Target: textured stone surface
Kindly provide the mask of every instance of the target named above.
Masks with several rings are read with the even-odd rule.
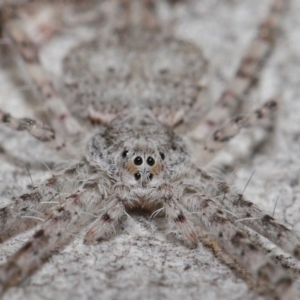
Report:
[[[153,221],[149,220],[149,216],[133,216],[133,220],[124,220],[120,234],[107,241],[94,246],[87,246],[82,243],[82,234],[74,237],[74,241],[56,253],[30,278],[20,287],[9,290],[3,299],[92,299],[96,298],[107,299],[209,299],[257,299],[257,295],[249,290],[246,284],[208,250],[200,244],[197,249],[191,250],[187,248],[170,233],[164,218],[158,218]],[[252,157],[240,163],[232,176],[234,186],[241,191],[254,171],[254,175],[244,194],[249,199],[271,214],[279,196],[274,216],[284,223],[299,229],[300,202],[298,196],[300,189],[299,181],[300,165],[299,159],[300,119],[300,93],[299,86],[300,50],[299,1],[293,0],[290,4],[283,21],[276,49],[263,72],[260,83],[254,97],[256,105],[279,93],[281,97],[278,118],[274,135],[266,147]],[[200,0],[189,9],[183,7],[178,10],[179,20],[176,31],[180,36],[193,41],[203,48],[205,54],[211,62],[211,93],[214,100],[218,97],[237,66],[259,23],[266,13],[270,1],[222,1]],[[18,157],[18,164],[9,160],[7,155],[0,152],[0,194],[3,205],[27,190],[31,182],[23,162],[28,162],[32,179],[36,185],[51,174],[41,162],[49,163],[56,159],[51,152],[25,133],[18,133],[1,126],[0,137],[0,144],[11,158]],[[26,100],[23,83],[12,83],[9,74],[23,69],[10,68],[1,66],[0,79],[0,107],[18,116],[34,116],[32,108]],[[70,46],[74,44],[74,40],[66,35],[57,36],[43,51],[42,59],[57,82],[59,83],[60,59]],[[1,245],[0,262],[3,262],[23,244],[31,234],[30,232],[13,238]],[[236,143],[242,147],[243,138]],[[22,70],[19,75],[27,74]],[[85,35],[84,31],[77,36]]]

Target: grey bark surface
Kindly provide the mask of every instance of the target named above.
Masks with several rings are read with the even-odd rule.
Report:
[[[174,234],[170,233],[167,221],[163,218],[150,219],[148,215],[134,215],[132,219],[128,218],[123,221],[120,233],[111,239],[92,246],[83,245],[83,233],[76,236],[72,242],[58,251],[30,278],[20,287],[10,289],[3,299],[183,299],[258,299],[258,295],[249,290],[246,283],[215,257],[211,251],[200,244],[197,249],[189,249],[175,238]],[[299,18],[300,1],[294,0],[290,4],[285,14],[275,50],[262,74],[253,99],[252,109],[275,95],[280,95],[280,104],[275,129],[266,145],[250,157],[241,162],[230,177],[231,182],[237,189],[242,191],[254,170],[256,170],[244,194],[247,198],[272,215],[277,200],[274,217],[286,225],[300,230],[300,203],[299,199],[300,147],[299,143],[300,135],[300,84],[300,22]],[[212,100],[216,100],[224,87],[233,74],[247,46],[256,32],[257,27],[266,14],[271,1],[233,1],[201,0],[191,6],[183,6],[178,9],[178,21],[175,32],[178,36],[193,41],[202,48],[211,65],[210,88]],[[55,155],[26,133],[15,132],[1,125],[0,136],[0,202],[3,206],[19,195],[27,191],[32,183],[24,164],[27,162],[34,185],[52,175],[42,163],[49,164],[57,159]],[[10,73],[21,70],[18,76],[27,75],[23,69],[11,69],[1,60],[0,85],[0,107],[18,117],[34,117],[33,110],[23,85],[18,86],[11,79]],[[63,34],[54,38],[42,51],[42,60],[56,82],[60,81],[60,60],[76,42],[76,38]],[[0,263],[17,250],[31,235],[31,231],[13,238],[1,244]],[[243,137],[234,142],[236,148],[243,148]],[[90,32],[78,32],[79,39],[87,38]]]

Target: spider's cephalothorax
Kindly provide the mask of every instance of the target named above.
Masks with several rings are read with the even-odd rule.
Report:
[[[92,41],[82,42],[68,53],[63,60],[63,86],[59,92],[40,63],[37,39],[30,38],[31,31],[22,26],[27,16],[35,12],[29,8],[38,3],[43,7],[46,1],[33,0],[23,6],[4,5],[2,11],[4,23],[1,27],[2,32],[14,45],[21,56],[29,74],[41,94],[50,117],[46,118],[47,125],[28,118],[18,119],[0,109],[0,120],[8,126],[19,131],[25,130],[68,160],[52,177],[0,210],[0,239],[3,241],[43,221],[33,237],[0,268],[0,294],[10,287],[18,284],[28,277],[58,247],[67,242],[85,226],[85,244],[97,242],[108,235],[132,209],[152,211],[152,217],[161,212],[180,235],[182,239],[195,248],[200,238],[220,257],[244,277],[250,272],[251,286],[273,299],[295,299],[293,292],[293,278],[262,251],[258,233],[300,260],[300,242],[295,232],[287,228],[230,188],[227,183],[203,170],[198,165],[199,156],[207,158],[205,163],[244,128],[258,127],[264,138],[272,128],[277,101],[272,99],[250,114],[238,115],[244,99],[255,85],[257,75],[271,51],[278,23],[285,1],[274,0],[270,12],[244,57],[232,80],[220,97],[215,107],[208,111],[204,84],[207,72],[207,62],[200,49],[196,45],[172,36],[158,17],[154,0],[141,0],[139,4],[139,25],[132,20],[131,9],[137,1],[123,0],[118,1],[117,17],[112,27],[110,17],[98,27]],[[63,24],[63,18],[72,5],[78,5],[77,1],[58,1],[54,5],[59,5],[59,25]],[[96,8],[79,20],[99,25]],[[98,10],[103,1],[85,1],[88,8],[94,4]],[[47,31],[46,24],[40,21],[35,25],[42,32]],[[263,141],[254,137],[251,141],[251,150]],[[275,256],[286,267],[290,267],[290,262]],[[54,13],[51,5],[47,2],[47,9]],[[257,232],[255,236],[249,228]],[[52,28],[48,35],[54,33]]]
[[[157,190],[160,185],[178,180],[186,174],[191,164],[187,149],[182,139],[169,128],[159,122],[147,111],[142,112],[137,111],[112,122],[109,126],[100,126],[100,131],[93,136],[88,143],[88,150],[87,159],[89,163],[106,174],[112,181],[118,185],[122,184],[130,190],[130,198],[135,200],[135,202],[125,203],[125,205],[136,205],[140,207],[154,209],[157,205]]]
[[[145,188],[155,188],[160,183],[166,180],[173,181],[180,173],[180,169],[185,164],[189,164],[189,158],[186,147],[180,137],[176,135],[173,131],[157,121],[147,113],[131,114],[113,122],[108,126],[104,127],[101,131],[92,137],[88,145],[88,153],[87,157],[90,163],[109,173],[110,176],[116,181],[120,181],[132,188],[138,187]]]

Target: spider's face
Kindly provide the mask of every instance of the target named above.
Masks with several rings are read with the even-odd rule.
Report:
[[[121,154],[121,161],[120,176],[122,181],[130,186],[140,187],[144,188],[151,187],[156,187],[162,180],[164,176],[164,161],[165,157],[164,153],[157,151],[153,149],[149,149],[146,151],[137,151],[134,149],[131,150],[124,150]]]

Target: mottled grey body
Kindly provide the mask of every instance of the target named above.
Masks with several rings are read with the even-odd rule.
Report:
[[[138,111],[137,114],[131,114],[113,122],[109,125],[99,129],[99,133],[94,136],[89,143],[88,147],[89,151],[88,158],[91,164],[99,166],[105,170],[110,170],[112,177],[120,179],[120,166],[131,164],[131,160],[140,155],[143,159],[142,165],[149,157],[153,158],[152,166],[156,166],[157,163],[163,164],[165,173],[163,180],[172,180],[172,176],[179,174],[184,165],[188,165],[190,161],[186,146],[180,137],[174,133],[174,131],[155,120],[149,114]]]
[[[183,123],[191,123],[191,117],[198,118],[207,106],[202,103],[203,99],[198,97],[203,88],[202,81],[207,75],[207,63],[203,56],[202,51],[191,43],[162,35],[137,29],[108,36],[101,36],[96,40],[73,49],[66,58],[63,66],[66,77],[64,92],[65,98],[73,114],[82,119],[87,119],[96,124],[107,124],[112,120],[121,116],[147,109],[156,119],[171,127],[175,127]]]
[[[127,212],[128,208],[152,210],[154,216],[163,210],[170,224],[174,225],[188,244],[196,247],[201,232],[207,232],[206,243],[217,253],[222,248],[231,256],[233,266],[240,264],[254,278],[255,286],[263,284],[265,293],[272,299],[294,299],[293,280],[282,267],[277,265],[262,252],[256,244],[249,240],[245,228],[235,224],[237,220],[251,218],[246,224],[299,259],[300,242],[293,232],[262,212],[258,207],[244,200],[243,196],[231,191],[227,184],[216,179],[200,170],[193,162],[186,145],[178,133],[194,125],[194,137],[205,144],[204,150],[212,153],[221,148],[245,127],[250,127],[266,119],[272,122],[272,111],[278,104],[273,99],[248,116],[236,116],[246,93],[252,88],[257,74],[273,46],[275,30],[284,5],[284,0],[274,0],[270,13],[263,23],[230,84],[220,98],[216,106],[203,118],[206,108],[203,96],[207,65],[201,51],[193,44],[165,35],[158,25],[154,2],[150,0],[142,1],[146,27],[136,28],[126,22],[131,1],[122,0],[119,7],[122,26],[110,31],[110,35],[101,34],[91,42],[84,43],[70,51],[63,64],[64,76],[62,98],[40,64],[37,47],[29,38],[18,20],[18,10],[13,14],[9,9],[5,10],[5,31],[20,53],[31,77],[37,86],[52,117],[52,125],[68,135],[62,140],[53,129],[28,118],[18,119],[0,110],[0,121],[17,130],[25,130],[57,151],[66,151],[73,160],[66,163],[61,171],[26,195],[0,210],[0,236],[3,240],[33,226],[42,215],[45,219],[33,237],[0,268],[0,293],[26,279],[57,246],[66,243],[71,236],[82,228],[88,226],[84,241],[88,243],[98,241],[107,235]],[[252,218],[258,218],[262,226],[253,225]],[[96,124],[95,134],[89,131]],[[262,130],[268,131],[269,127],[262,126]],[[83,142],[89,137],[87,144]]]

